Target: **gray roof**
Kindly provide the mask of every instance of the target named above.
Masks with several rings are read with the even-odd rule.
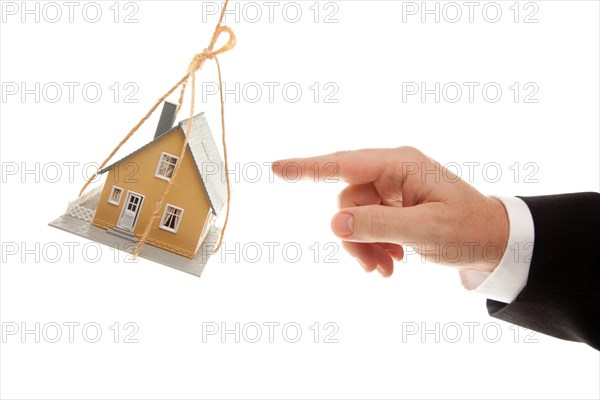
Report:
[[[203,112],[193,117],[192,126],[192,130],[188,136],[188,147],[214,213],[218,215],[226,201],[227,195],[227,191],[224,174],[223,176],[224,165],[214,139]],[[141,151],[163,137],[172,133],[177,130],[176,126],[140,148],[107,167],[99,171],[100,175],[112,169],[117,164],[137,153]],[[183,135],[187,135],[187,123],[188,119],[179,122],[180,131]]]

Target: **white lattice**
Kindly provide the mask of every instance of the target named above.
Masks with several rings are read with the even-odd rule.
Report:
[[[73,207],[69,207],[68,211],[67,209],[67,214],[71,215],[73,217],[89,223],[91,223],[93,219],[95,212],[95,210],[80,206],[75,206]]]
[[[69,203],[68,209],[78,206],[90,200],[94,197],[99,195],[102,189],[103,188],[99,186],[92,189],[85,193],[84,194],[73,201]]]

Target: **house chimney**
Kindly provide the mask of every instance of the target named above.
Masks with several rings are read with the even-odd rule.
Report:
[[[159,122],[157,126],[156,132],[154,137],[155,139],[170,130],[173,126],[175,122],[176,113],[177,105],[169,102],[164,102],[163,108],[161,114]]]

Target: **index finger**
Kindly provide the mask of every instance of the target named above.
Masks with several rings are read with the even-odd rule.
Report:
[[[393,161],[393,149],[362,149],[364,150],[344,151],[314,157],[285,159],[273,162],[272,167],[274,173],[279,177],[287,181],[310,180],[317,182],[332,182],[342,180],[350,184],[366,184],[375,181]]]

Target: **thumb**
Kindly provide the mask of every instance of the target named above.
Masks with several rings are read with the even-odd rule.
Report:
[[[416,241],[421,240],[427,227],[423,226],[423,215],[424,209],[422,205],[410,207],[397,207],[378,205],[368,205],[341,209],[333,218],[331,224],[332,230],[337,236],[346,241],[372,243],[378,242],[397,243]]]

